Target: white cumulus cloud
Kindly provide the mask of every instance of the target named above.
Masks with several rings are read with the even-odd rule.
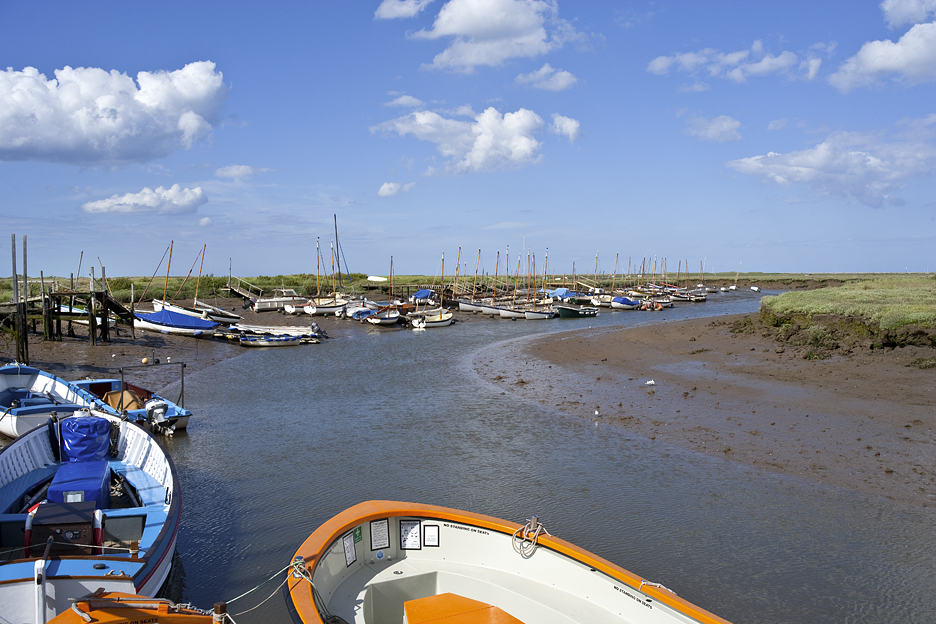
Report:
[[[84,165],[117,164],[147,161],[167,155],[177,148],[189,148],[198,140],[208,135],[217,119],[228,90],[213,62],[204,61],[189,64],[176,71],[139,72],[135,79],[115,70],[109,72],[99,68],[64,68],[55,70],[55,78],[49,79],[31,66],[15,72],[11,67],[0,73],[0,160],[15,161],[33,160]]]
[[[420,111],[370,127],[371,132],[397,133],[400,137],[410,135],[418,139],[435,143],[437,151],[447,159],[446,171],[453,173],[462,173],[515,168],[536,162],[539,158],[540,142],[536,140],[535,135],[545,123],[536,113],[522,108],[513,113],[500,114],[495,108],[490,107],[479,114],[472,113],[470,120],[447,118],[431,111]]]
[[[407,18],[414,17],[434,0],[383,0],[375,12],[375,19],[384,19]]]
[[[177,183],[168,189],[160,186],[153,190],[147,187],[138,193],[128,193],[122,196],[116,195],[106,199],[88,202],[80,206],[83,211],[94,214],[109,213],[143,213],[166,214],[182,214],[195,212],[202,205],[208,202],[208,198],[200,187],[190,189],[181,187]]]
[[[892,77],[901,82],[912,84],[936,80],[936,22],[915,25],[895,43],[889,40],[866,42],[856,55],[850,58],[833,74],[829,78],[829,82],[842,92],[846,93],[857,87],[870,86],[879,84],[887,78]]]
[[[741,126],[740,122],[729,116],[723,115],[709,119],[699,116],[695,116],[688,119],[685,131],[688,134],[704,141],[725,142],[729,141],[740,140],[741,136],[737,129]]]
[[[224,167],[219,168],[215,171],[215,175],[220,178],[224,178],[239,179],[249,177],[253,175],[270,171],[268,168],[257,168],[246,165],[229,165]]]
[[[198,226],[206,227],[212,225],[212,220],[208,217],[203,217],[203,218],[199,220],[198,224],[200,225]]]
[[[563,90],[572,86],[577,82],[577,78],[568,71],[555,69],[548,63],[538,70],[527,74],[520,74],[515,79],[516,84],[528,84],[535,88],[557,91]]]
[[[765,52],[762,42],[758,40],[753,43],[750,49],[724,53],[712,48],[707,48],[694,52],[681,53],[670,56],[659,56],[648,63],[646,70],[651,73],[665,76],[673,69],[691,74],[702,71],[712,77],[720,77],[743,83],[749,78],[778,74],[792,76],[792,69],[801,65],[803,78],[812,79],[820,64],[811,61],[813,57],[806,58],[805,64],[798,64],[798,57],[794,52],[784,51],[777,56]]]
[[[885,19],[889,27],[894,28],[909,24],[915,24],[929,21],[936,13],[936,0],[884,0],[880,6],[885,15]]]
[[[849,198],[871,207],[902,203],[897,194],[909,179],[933,176],[936,165],[936,131],[936,114],[924,119],[905,122],[893,138],[884,133],[835,132],[814,147],[784,154],[772,152],[762,155],[731,161],[725,164],[738,172],[781,185],[802,184],[820,195]]]
[[[387,182],[382,185],[378,191],[378,195],[382,197],[387,197],[395,195],[400,191],[407,192],[415,186],[415,182],[404,184],[393,182]]]
[[[567,42],[580,37],[570,23],[558,17],[558,4],[549,0],[450,0],[441,9],[430,30],[421,30],[409,35],[416,39],[451,39],[448,47],[434,58],[433,62],[423,66],[432,69],[444,69],[469,73],[477,66],[496,66],[511,58],[532,58],[561,47]]]
[[[552,115],[553,122],[549,128],[552,133],[567,137],[571,144],[581,136],[580,122],[574,119],[557,114]]]

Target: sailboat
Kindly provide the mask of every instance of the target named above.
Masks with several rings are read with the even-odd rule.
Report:
[[[401,314],[397,306],[393,304],[392,299],[393,275],[393,259],[391,255],[390,266],[390,282],[388,294],[388,305],[379,309],[378,311],[365,317],[364,320],[371,324],[383,326],[396,324],[400,319]]]
[[[214,334],[215,329],[219,324],[215,322],[162,308],[151,314],[135,313],[134,327],[143,330],[162,333],[196,336],[209,336]],[[164,296],[162,302],[165,304],[171,260],[173,243],[171,240],[167,268],[167,272],[164,289]]]
[[[201,262],[193,304],[194,308],[167,301],[164,296],[163,300],[153,299],[153,305],[156,312],[165,310],[227,325],[238,322],[242,317],[236,314],[208,304],[198,300],[198,294],[206,244],[200,252]]]
[[[319,245],[317,240],[316,248],[317,260],[317,293],[315,297],[309,299],[301,308],[307,313],[313,315],[320,315],[324,316],[329,314],[338,315],[342,314],[348,304],[347,300],[338,294],[335,285],[335,270],[334,261],[335,257],[334,244],[332,243],[331,251],[332,269],[332,292],[327,295],[321,295],[319,285]]]
[[[526,320],[545,320],[555,318],[558,313],[548,304],[539,307],[537,299],[538,294],[535,283],[536,279],[534,275],[533,280],[532,307],[524,312],[524,316]],[[547,250],[544,265],[543,292],[545,292],[547,279],[548,249]],[[534,269],[535,267],[535,254],[534,256]]]

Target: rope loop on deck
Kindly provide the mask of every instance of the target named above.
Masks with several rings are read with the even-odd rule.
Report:
[[[655,582],[651,582],[644,579],[642,579],[638,589],[639,592],[644,585],[661,588],[666,590],[675,595],[677,595],[675,591],[672,590],[660,583]]]
[[[538,516],[534,516],[528,520],[526,525],[518,529],[513,533],[512,540],[513,549],[524,558],[528,558],[532,556],[537,547],[537,540],[541,533],[550,534],[538,520]]]
[[[292,569],[292,574],[287,576],[287,581],[290,576],[304,579],[308,582],[311,588],[313,596],[313,602],[317,609],[322,620],[326,624],[347,624],[347,622],[339,616],[330,613],[327,608],[312,580],[311,573],[305,565],[305,560],[301,557],[297,555],[290,565]]]

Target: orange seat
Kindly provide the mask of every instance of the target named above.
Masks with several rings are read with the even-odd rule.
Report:
[[[405,620],[406,624],[525,624],[497,607],[452,593],[444,593],[410,601],[404,602]]]

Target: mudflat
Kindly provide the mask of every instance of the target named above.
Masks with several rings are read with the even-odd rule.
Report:
[[[909,364],[917,358],[934,356],[932,347],[845,350],[821,361],[804,359],[802,351],[755,333],[731,331],[748,314],[623,328],[602,328],[552,334],[482,352],[475,360],[475,370],[502,390],[600,424],[621,427],[636,435],[762,468],[915,505],[936,506],[936,369],[921,369]]]

